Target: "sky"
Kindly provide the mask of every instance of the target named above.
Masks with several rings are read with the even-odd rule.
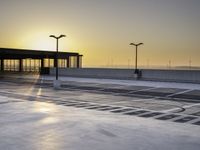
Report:
[[[50,34],[59,35],[64,33],[67,37],[59,40],[59,51],[76,52],[83,54],[83,67],[133,67],[135,60],[135,47],[128,44],[132,42],[137,43],[141,42],[145,43],[138,48],[138,65],[143,67],[164,66],[200,66],[200,0],[0,0],[0,47],[19,48],[41,50],[49,50],[54,51],[56,44],[54,39],[49,37]]]

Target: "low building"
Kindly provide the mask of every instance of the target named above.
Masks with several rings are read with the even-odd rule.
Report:
[[[56,52],[50,51],[33,50],[23,49],[2,48],[1,48],[0,49],[0,70],[3,71],[7,71],[32,72],[39,72],[43,73],[44,72],[50,68],[56,67],[57,63],[59,68],[81,68],[82,66],[82,57],[83,56],[78,53],[64,52],[58,52],[58,56]],[[57,62],[58,59],[58,63]]]

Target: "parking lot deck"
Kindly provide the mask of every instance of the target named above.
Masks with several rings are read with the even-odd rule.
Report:
[[[0,122],[0,140],[0,149],[14,149],[14,144],[19,149],[35,149],[32,147],[51,149],[65,149],[70,147],[72,149],[88,149],[87,144],[91,149],[131,149],[135,146],[144,149],[198,149],[200,145],[200,91],[197,84],[188,84],[188,86],[182,86],[187,83],[162,83],[138,81],[106,80],[71,78],[62,77],[62,86],[59,90],[55,90],[52,85],[52,77],[41,76],[35,75],[36,76],[18,77],[9,77],[1,78],[0,83],[0,113],[1,117]],[[149,141],[145,144],[144,145],[144,141]],[[23,143],[29,143],[27,146]],[[67,143],[66,139],[70,139]]]

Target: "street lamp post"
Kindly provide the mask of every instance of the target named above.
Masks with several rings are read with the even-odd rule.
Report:
[[[137,57],[138,51],[137,53],[138,47],[138,46],[143,45],[143,43],[133,44],[135,43],[130,43],[130,45],[132,45],[136,47],[135,61],[135,74],[138,74],[139,72],[138,68],[137,67]]]
[[[65,37],[67,36],[61,34],[60,36],[50,35],[49,37],[55,38],[56,40],[56,57],[55,61],[56,73],[56,80],[54,80],[53,84],[55,89],[59,89],[60,88],[60,84],[61,84],[59,80],[58,79],[58,42],[60,38]]]
[[[56,60],[55,58],[56,62],[55,64],[56,66],[56,80],[58,80],[58,40],[63,37],[66,37],[66,35],[61,35],[57,37],[54,35],[52,35],[48,36],[56,39]]]

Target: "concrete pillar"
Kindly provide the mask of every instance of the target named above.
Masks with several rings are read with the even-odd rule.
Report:
[[[41,66],[40,71],[42,71],[44,67],[44,59],[42,57],[41,62]]]
[[[5,59],[1,58],[1,71],[4,71],[4,60]]]
[[[41,59],[41,68],[44,68],[44,59]]]
[[[80,68],[80,58],[81,57],[77,56],[77,68]]]
[[[67,68],[70,68],[70,57],[68,57],[67,60]]]
[[[23,60],[21,59],[19,59],[19,72],[22,72],[23,70]]]

